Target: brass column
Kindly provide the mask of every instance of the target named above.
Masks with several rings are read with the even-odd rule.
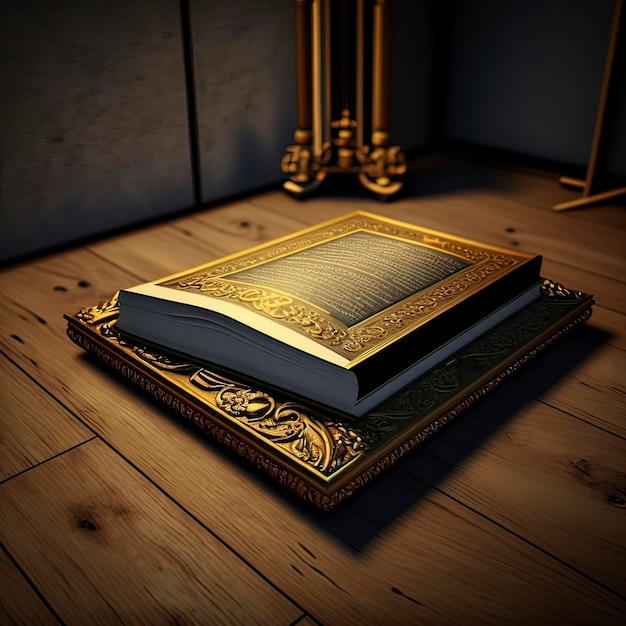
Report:
[[[312,78],[311,43],[311,14],[310,10],[311,0],[296,0],[296,60],[298,69],[297,76],[297,129],[294,134],[294,139],[297,144],[306,145],[311,144],[312,107],[311,82]]]
[[[404,156],[399,146],[390,146],[389,128],[391,101],[391,0],[357,0],[350,11],[348,1],[334,2],[328,0],[296,0],[297,121],[298,127],[294,134],[294,145],[288,147],[280,165],[289,178],[283,186],[294,195],[302,195],[318,187],[329,173],[355,173],[364,186],[381,197],[389,197],[402,187],[402,182],[392,179],[406,171]],[[366,6],[371,8],[372,46],[371,79],[371,121],[364,121],[366,82]],[[354,46],[355,76],[352,81],[345,63],[349,53],[349,46]],[[337,82],[341,82],[341,93],[331,93]],[[366,127],[370,134],[370,145],[365,144]],[[335,111],[340,110],[339,119],[333,119],[333,102]],[[341,80],[331,80],[335,71]]]
[[[373,99],[372,110],[372,134],[371,143],[375,146],[386,146],[389,139],[388,127],[389,121],[390,88],[389,83],[390,62],[389,45],[390,41],[389,32],[389,3],[385,0],[376,0],[374,8],[374,29],[373,74],[372,95]]]

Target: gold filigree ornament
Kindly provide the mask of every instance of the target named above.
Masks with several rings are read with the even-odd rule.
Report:
[[[541,289],[543,295],[553,298],[558,298],[564,301],[581,300],[586,296],[581,292],[575,291],[571,291],[560,284],[549,279],[544,279]]]
[[[365,452],[367,446],[357,433],[341,424],[313,417],[305,407],[294,402],[279,403],[268,394],[245,386],[206,370],[200,369],[192,374],[189,379],[192,384],[203,390],[216,392],[215,401],[218,408],[247,426],[259,435],[324,474],[328,474],[345,465]]]
[[[96,305],[89,307],[83,308],[75,315],[79,320],[90,325],[96,325],[117,318],[119,311],[118,299],[119,295],[119,291],[118,290],[110,300],[103,301]]]
[[[362,150],[357,150],[356,155],[362,166],[362,170],[358,175],[358,179],[365,188],[383,197],[387,197],[396,193],[403,187],[402,181],[393,180],[393,177],[404,174],[407,168],[405,157],[399,146],[383,147],[374,148],[371,152],[369,146],[363,146]]]
[[[123,339],[114,322],[101,326],[101,334],[130,350],[135,356],[157,369],[172,374],[180,374],[188,376],[187,380],[197,389],[207,395],[206,399],[222,412],[279,449],[325,475],[329,475],[365,453],[369,447],[358,434],[344,425],[328,419],[321,419],[310,414],[309,410],[295,402],[280,403],[269,394],[234,381],[191,363],[180,361],[143,346],[133,345]]]
[[[589,318],[592,312],[593,297],[569,290],[554,281],[546,280],[536,301],[457,352],[454,356],[434,368],[375,410],[358,419],[320,414],[293,401],[282,401],[271,394],[203,369],[200,365],[167,356],[121,335],[117,327],[117,298],[81,310],[78,314],[66,315],[68,336],[76,344],[164,405],[304,500],[325,511],[330,510],[364,486],[554,343]]]
[[[519,262],[516,257],[497,250],[483,250],[479,245],[447,239],[445,235],[412,230],[401,225],[386,223],[368,216],[359,216],[305,234],[268,248],[263,248],[208,267],[202,271],[189,275],[172,277],[158,284],[174,289],[196,292],[209,297],[231,300],[276,320],[296,327],[303,333],[321,342],[339,354],[348,353],[352,356],[366,350],[375,350],[379,342],[386,341],[403,332],[405,327],[419,322],[470,290],[475,290],[476,286]],[[349,328],[339,323],[324,311],[294,296],[262,286],[237,282],[237,272],[297,253],[330,240],[359,231],[363,231],[405,240],[466,259],[471,265],[441,285],[434,285],[402,303],[398,302],[387,311],[383,311],[356,327]]]

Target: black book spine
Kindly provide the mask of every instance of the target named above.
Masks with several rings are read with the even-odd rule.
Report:
[[[352,368],[359,382],[359,397],[363,397],[380,387],[392,377],[399,374],[422,359],[531,287],[539,281],[542,257],[538,256],[521,265],[514,271],[492,284],[482,289],[425,324],[418,327],[398,341],[387,346],[379,352],[359,363]]]

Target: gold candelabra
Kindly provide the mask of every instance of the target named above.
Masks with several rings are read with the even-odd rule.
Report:
[[[382,197],[388,197],[399,191],[403,183],[394,179],[406,171],[405,157],[399,146],[390,146],[389,123],[390,95],[390,0],[296,0],[297,128],[294,133],[294,145],[289,146],[281,164],[283,172],[290,175],[283,188],[299,197],[319,187],[329,173],[355,173],[364,187]],[[366,109],[371,109],[370,144],[365,143],[366,125]],[[371,90],[371,101],[364,97],[369,86]]]

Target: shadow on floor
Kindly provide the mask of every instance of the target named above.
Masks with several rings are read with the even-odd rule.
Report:
[[[329,514],[325,515],[312,511],[298,502],[302,514],[317,526],[335,537],[348,548],[357,552],[364,550],[408,511],[414,508],[453,471],[461,465],[530,404],[545,395],[563,378],[607,342],[608,334],[588,326],[583,326],[528,364],[508,380],[411,453],[398,464]],[[455,446],[446,446],[445,437],[454,437]]]
[[[320,187],[310,195],[300,198],[304,204],[310,198],[370,200],[376,205],[380,201],[392,202],[408,198],[428,197],[440,194],[483,189],[490,189],[494,191],[504,191],[517,185],[515,177],[507,175],[507,171],[442,156],[434,155],[417,156],[409,162],[407,172],[399,178],[404,184],[402,188],[397,194],[385,199],[379,197],[363,187],[356,174],[342,173],[329,174]]]
[[[561,341],[548,349],[456,419],[394,466],[328,514],[317,511],[241,460],[235,453],[216,444],[197,428],[167,410],[151,396],[144,396],[148,402],[190,434],[213,448],[213,452],[222,455],[255,480],[263,491],[271,490],[272,496],[281,500],[304,519],[336,539],[343,548],[359,553],[392,527],[398,519],[417,506],[453,472],[529,405],[548,393],[556,384],[606,343],[610,336],[599,329],[583,325]],[[135,385],[111,372],[119,383],[137,393],[141,393]],[[455,446],[446,445],[446,437],[454,438]],[[97,359],[83,355],[98,367]]]

